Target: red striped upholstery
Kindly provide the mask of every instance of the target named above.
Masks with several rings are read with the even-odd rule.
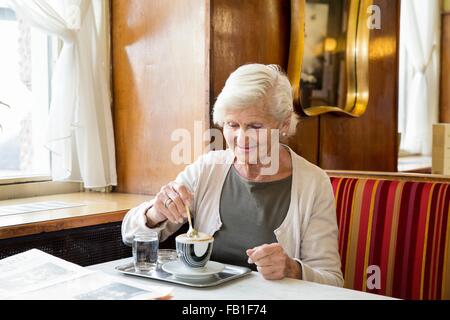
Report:
[[[339,231],[339,246],[345,283],[345,287],[405,299],[450,299],[450,221],[449,217],[450,203],[450,183],[420,182],[342,177],[331,177],[336,202]],[[379,266],[381,278],[380,289],[367,289],[367,279],[374,271],[367,272],[370,265]]]

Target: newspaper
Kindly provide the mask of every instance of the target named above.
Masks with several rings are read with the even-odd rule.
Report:
[[[137,284],[124,279],[108,275],[102,272],[92,271],[48,254],[36,249],[35,249],[0,260],[0,299],[41,300],[134,300],[165,299],[169,297],[173,288],[158,286],[152,286]]]

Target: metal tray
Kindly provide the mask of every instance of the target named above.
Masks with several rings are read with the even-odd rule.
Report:
[[[200,287],[198,288],[215,286],[244,276],[251,273],[251,269],[244,267],[224,264],[225,268],[220,272],[211,276],[199,279],[188,279],[175,277],[175,276],[162,270],[159,265],[155,270],[147,273],[136,272],[133,263],[127,263],[127,264],[116,266],[115,270],[124,274],[136,276],[178,284],[193,287]]]

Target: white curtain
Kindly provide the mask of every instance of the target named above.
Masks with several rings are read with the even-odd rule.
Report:
[[[54,70],[52,81],[52,97],[49,118],[49,147],[52,153],[52,175],[54,180],[75,181],[83,181],[85,188],[100,188],[117,184],[113,127],[112,123],[109,62],[109,1],[101,0],[10,0],[12,6],[18,15],[33,26],[49,34],[57,36],[64,42]]]
[[[403,0],[401,16],[400,67],[399,100],[399,130],[402,135],[400,147],[401,151],[414,154],[431,155],[432,141],[432,125],[438,121],[439,85],[439,72],[440,10],[440,0]]]

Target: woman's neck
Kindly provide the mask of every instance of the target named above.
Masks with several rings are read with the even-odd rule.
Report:
[[[260,163],[256,164],[251,164],[247,163],[243,164],[235,161],[234,166],[241,177],[253,181],[273,181],[282,179],[287,177],[292,174],[292,162],[290,153],[287,148],[283,147],[284,148],[280,148],[279,155],[279,164],[278,169],[275,173],[271,174],[263,174],[269,170],[267,170],[272,164],[265,165]]]

